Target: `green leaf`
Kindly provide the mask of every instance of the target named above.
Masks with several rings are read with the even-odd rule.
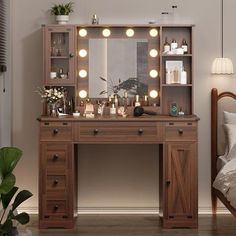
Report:
[[[6,194],[14,187],[16,180],[14,175],[12,174],[10,174],[3,179],[1,184],[0,185],[0,194]]]
[[[28,223],[30,219],[29,215],[25,212],[23,212],[17,215],[12,218],[13,219],[17,221],[21,224],[23,225]]]
[[[3,208],[6,209],[11,201],[16,192],[17,192],[18,188],[19,187],[14,187],[6,194],[2,194],[1,196]]]
[[[11,229],[13,225],[12,220],[8,219],[7,219],[3,225],[0,225],[0,231],[5,232],[3,233],[8,233]]]
[[[12,205],[12,211],[13,211],[23,202],[32,196],[34,195],[30,192],[26,190],[23,190],[19,192],[16,197]]]
[[[0,149],[0,176],[1,178],[5,178],[7,175],[11,174],[17,163],[20,159],[22,155],[22,151],[20,149],[12,147],[4,147]]]

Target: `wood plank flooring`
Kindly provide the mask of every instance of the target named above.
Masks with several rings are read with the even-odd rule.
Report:
[[[78,219],[75,229],[69,230],[60,229],[56,229],[38,230],[37,216],[31,216],[31,222],[26,228],[31,232],[33,236],[76,236],[74,235],[83,236],[152,236],[157,236],[161,235],[170,236],[200,236],[198,235],[207,236],[236,236],[236,219],[230,215],[219,215],[214,219],[212,216],[202,215],[199,216],[199,229],[167,229],[169,230],[162,229],[159,217],[154,215],[81,215]],[[20,229],[21,235],[24,235],[24,230]]]

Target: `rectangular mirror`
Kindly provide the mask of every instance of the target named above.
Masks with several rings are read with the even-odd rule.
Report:
[[[89,96],[97,98],[99,97],[104,98],[116,94],[121,97],[127,92],[128,96],[133,96],[137,94],[141,96],[144,96],[148,94],[148,43],[147,39],[89,39]]]

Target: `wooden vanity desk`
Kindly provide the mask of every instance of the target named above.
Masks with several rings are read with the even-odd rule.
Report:
[[[117,85],[116,88],[126,84],[120,94],[121,99],[126,90],[131,101],[135,95],[139,95],[146,109],[154,111],[162,115],[120,118],[107,117],[88,119],[82,117],[76,118],[69,116],[58,118],[43,116],[38,119],[40,124],[39,187],[39,228],[45,228],[56,227],[73,228],[75,221],[77,203],[77,159],[78,155],[76,145],[93,144],[148,144],[159,145],[159,182],[159,200],[160,214],[164,228],[183,227],[198,227],[198,166],[197,162],[198,128],[198,117],[194,116],[193,96],[194,90],[193,67],[193,25],[48,25],[43,27],[44,72],[43,85],[49,87],[64,87],[67,91],[67,99],[74,102],[75,108],[81,111],[86,97],[90,98],[93,103],[97,100],[109,100],[106,95],[113,94],[114,90],[108,92],[109,84]],[[177,52],[165,53],[166,39],[170,44],[173,39],[180,45]],[[181,68],[180,73],[185,73],[184,81],[175,78],[171,81],[169,75],[177,74],[176,67]],[[186,115],[177,117],[169,116],[171,105]],[[187,41],[187,50],[181,54],[181,45]],[[133,111],[133,102],[128,105],[128,110]],[[133,87],[127,88],[131,83],[136,83]],[[148,102],[143,99],[148,97]]]
[[[74,224],[74,215],[76,208],[76,177],[77,170],[75,144],[155,144],[160,145],[159,161],[160,161],[159,179],[160,183],[159,199],[160,213],[165,228],[178,227],[197,227],[198,217],[197,155],[197,124],[198,118],[194,116],[179,117],[159,116],[145,116],[138,118],[96,118],[92,119],[68,117],[66,118],[56,118],[42,117],[39,119],[40,123],[40,209],[40,228],[57,227],[71,228]]]

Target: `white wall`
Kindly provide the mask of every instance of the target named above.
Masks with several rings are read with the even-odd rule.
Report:
[[[178,9],[175,15],[170,21],[177,23],[196,23],[194,41],[194,65],[195,87],[194,93],[195,113],[200,117],[199,128],[199,203],[201,211],[210,209],[210,92],[212,87],[218,87],[220,91],[229,90],[236,92],[236,84],[235,75],[224,78],[211,75],[211,64],[214,58],[220,55],[221,36],[220,25],[221,20],[220,13],[221,0],[174,0],[163,1],[159,0],[140,1],[134,0],[98,0],[75,0],[75,11],[71,17],[71,23],[90,23],[91,16],[95,13],[100,17],[100,23],[119,23],[123,24],[130,23],[146,23],[152,20],[162,22],[160,12],[170,10],[173,3],[178,4]],[[42,81],[42,41],[41,24],[53,22],[53,18],[46,12],[55,1],[43,0],[14,0],[13,5],[13,122],[13,145],[21,148],[24,152],[24,157],[17,168],[18,184],[34,193],[34,197],[28,201],[25,206],[37,210],[38,180],[38,124],[36,120],[41,111],[39,96],[33,92]],[[78,205],[82,210],[90,208],[97,209],[105,207],[109,209],[116,209],[131,207],[135,209],[154,209],[158,208],[157,195],[158,191],[157,180],[157,164],[156,151],[153,145],[140,147],[119,145],[115,149],[113,145],[106,150],[91,144],[90,148],[80,145],[79,170],[79,192]],[[225,55],[231,57],[236,68],[236,48],[235,44],[236,36],[234,29],[236,1],[232,0],[225,0],[225,49]]]

